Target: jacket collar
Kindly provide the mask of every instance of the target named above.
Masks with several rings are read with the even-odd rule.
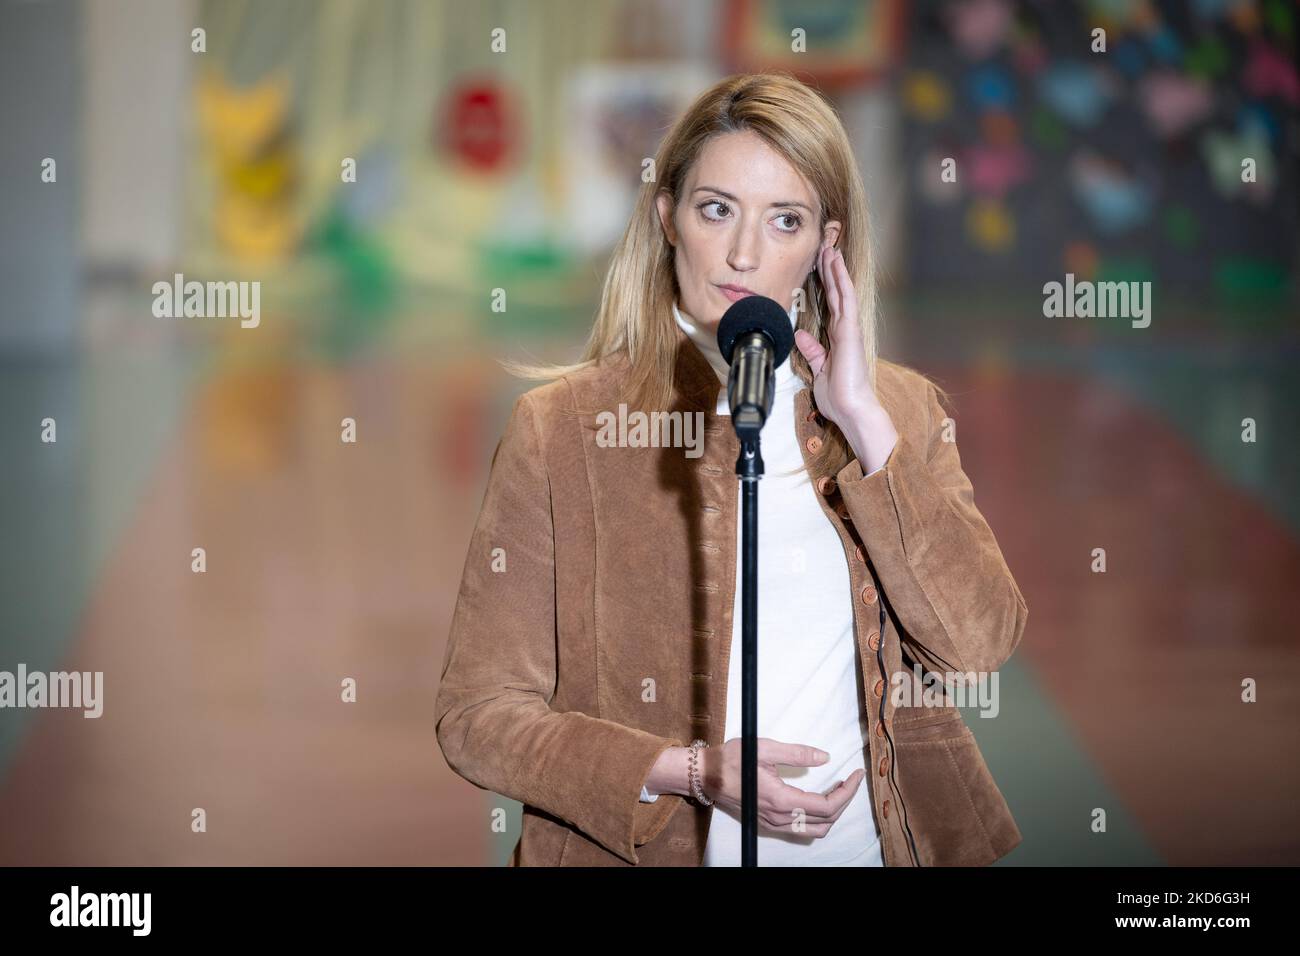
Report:
[[[715,370],[686,333],[676,322],[672,322],[672,329],[675,336],[677,353],[674,375],[674,389],[682,400],[693,409],[702,410],[711,415],[716,413],[716,402],[722,385]]]

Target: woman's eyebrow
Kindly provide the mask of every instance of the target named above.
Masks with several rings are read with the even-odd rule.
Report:
[[[740,202],[738,197],[723,190],[712,186],[703,185],[695,188],[692,193],[703,191],[717,194],[736,202]],[[812,212],[811,207],[804,203],[797,201],[772,202],[769,206],[795,206],[800,207]]]

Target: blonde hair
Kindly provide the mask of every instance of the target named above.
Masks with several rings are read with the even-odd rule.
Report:
[[[625,231],[612,255],[595,321],[580,361],[570,365],[532,365],[502,362],[509,373],[530,379],[556,379],[624,352],[630,364],[621,392],[630,409],[665,409],[671,400],[676,356],[676,335],[671,308],[679,295],[671,246],[658,215],[655,197],[666,190],[677,207],[689,171],[707,142],[719,134],[752,131],[783,157],[810,183],[822,207],[816,233],[820,244],[824,223],[835,219],[841,224],[837,243],[857,295],[858,313],[869,379],[874,388],[876,374],[878,309],[875,259],[872,251],[866,196],[849,139],[834,108],[822,95],[787,73],[738,74],[722,80],[696,98],[663,139],[653,160],[657,179],[643,185]],[[804,280],[798,324],[828,348],[826,299],[819,270]],[[842,432],[827,420],[823,445],[810,464],[810,474],[834,473],[854,456]],[[797,346],[790,354],[793,371],[810,387],[814,376]]]

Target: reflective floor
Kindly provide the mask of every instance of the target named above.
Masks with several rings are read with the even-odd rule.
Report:
[[[520,351],[507,342],[428,344],[426,316],[388,327],[379,346],[334,361],[286,347],[254,355],[211,342],[100,342],[73,363],[6,362],[0,385],[6,535],[3,540],[4,669],[104,671],[105,716],[86,721],[77,710],[0,710],[0,864],[478,864],[502,862],[517,838],[518,805],[473,787],[446,767],[433,733],[433,701],[459,577],[493,447],[521,383],[497,371],[491,358]],[[1258,345],[1225,354],[1188,340],[1139,349],[1097,340],[1065,350],[980,320],[981,345],[966,347],[942,301],[907,311],[898,356],[937,377],[952,395],[963,464],[1030,607],[1029,631],[1002,677],[999,719],[968,719],[1026,838],[1001,864],[1300,863],[1296,738],[1300,657],[1295,624],[1299,560],[1293,377],[1285,352]],[[531,357],[573,355],[574,341],[527,348]],[[39,443],[39,421],[56,418],[58,443]],[[506,807],[509,833],[492,833],[490,809]],[[1257,419],[1258,441],[1240,442],[1241,417]],[[356,419],[357,443],[340,442],[341,421]],[[204,548],[205,573],[192,572],[193,548]],[[1105,809],[1106,833],[1092,832],[1096,808]],[[1241,701],[1246,680],[1255,682],[1257,703]],[[1105,573],[1094,573],[1095,549],[1105,549]],[[356,703],[341,700],[347,680],[355,680]]]

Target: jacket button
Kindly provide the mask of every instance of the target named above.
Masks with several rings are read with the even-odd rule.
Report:
[[[815,423],[819,417],[818,412],[814,409],[810,409],[805,417],[805,421],[811,423]]]
[[[882,809],[883,817],[887,819],[889,815],[890,800],[886,799],[883,802]]]
[[[878,651],[880,646],[880,633],[877,629],[869,635],[868,641],[868,645],[872,651]]]
[[[836,489],[836,483],[834,478],[829,476],[821,476],[817,482],[817,488],[820,494],[824,496],[832,495]]]
[[[806,446],[809,452],[815,454],[822,448],[822,440],[818,435],[813,435],[808,438],[806,442]]]
[[[883,695],[884,683],[883,679],[878,679],[873,689],[874,695],[878,698]]]
[[[884,722],[883,721],[876,723],[875,732],[876,736],[883,738],[884,736]]]
[[[862,546],[855,546],[855,555],[859,561],[865,563],[865,555],[861,547]]]
[[[872,585],[866,585],[861,592],[861,596],[865,604],[870,605],[876,604],[878,597],[877,589]]]
[[[852,518],[849,510],[846,505],[842,505],[838,511],[839,517],[844,521],[851,522]]]
[[[883,777],[887,773],[888,757],[882,757],[879,764],[879,775]]]

